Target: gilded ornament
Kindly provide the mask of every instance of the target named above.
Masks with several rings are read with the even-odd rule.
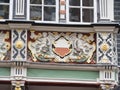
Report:
[[[103,59],[102,62],[104,63],[108,63],[108,59]]]
[[[54,35],[58,35],[58,32],[53,32]]]
[[[20,84],[20,82],[16,82],[15,90],[22,90]]]
[[[30,32],[35,32],[35,30],[30,30]]]
[[[15,87],[15,90],[22,90],[21,87]]]
[[[15,46],[18,50],[19,49],[23,48],[23,42],[21,40],[17,40],[19,41],[16,41]]]
[[[110,86],[109,85],[105,85],[106,89],[110,89]]]
[[[9,50],[10,48],[10,43],[6,42],[5,41],[6,45],[6,49]]]
[[[104,43],[106,44],[102,44],[101,47],[102,52],[103,51],[107,51],[109,48],[108,44]]]
[[[105,55],[104,55],[101,61],[103,63],[110,63],[110,62],[107,56]]]

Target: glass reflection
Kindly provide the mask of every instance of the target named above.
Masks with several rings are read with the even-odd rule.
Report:
[[[9,17],[9,6],[7,5],[0,5],[0,19],[8,19]]]
[[[93,0],[83,0],[83,6],[93,6]]]
[[[0,3],[9,3],[9,0],[0,0]]]
[[[41,7],[31,6],[30,9],[30,19],[33,20],[41,20],[42,18],[42,8]]]
[[[70,8],[69,14],[70,12],[69,18],[70,16],[70,21],[76,22],[80,22],[80,8]]]
[[[93,9],[83,9],[83,22],[93,22],[93,17],[94,19],[93,13]]]
[[[33,4],[42,4],[42,0],[30,0],[30,3]]]
[[[55,5],[56,4],[55,0],[44,0],[44,4],[47,5]]]
[[[69,5],[72,6],[80,6],[80,0],[69,0]]]
[[[56,16],[55,15],[55,7],[44,7],[44,20],[47,21],[55,21]]]

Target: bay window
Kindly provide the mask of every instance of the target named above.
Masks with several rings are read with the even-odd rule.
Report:
[[[56,21],[57,19],[57,14],[58,16],[57,12],[57,8],[55,8],[59,6],[57,4],[58,0],[30,0],[30,20],[34,20],[45,21]]]
[[[0,19],[8,19],[9,17],[9,0],[0,0]]]
[[[86,23],[93,22],[95,21],[95,8],[96,8],[94,4],[95,2],[95,0],[68,0],[67,3],[68,3],[67,10],[68,15],[69,19],[68,17],[68,22],[75,22],[80,23],[78,22],[82,23]]]

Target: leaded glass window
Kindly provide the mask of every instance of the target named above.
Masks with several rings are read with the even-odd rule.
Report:
[[[58,7],[56,3],[57,3],[58,0],[30,0],[30,20],[34,20],[45,21],[56,21],[56,16],[57,14],[56,15],[57,10],[56,9],[56,5]]]
[[[94,11],[95,7],[94,5],[95,1],[94,3],[95,0],[68,0],[68,5],[69,3],[68,8],[68,13],[69,17],[68,22],[79,22],[84,23],[89,22],[87,23],[91,22],[94,22],[94,13],[95,15]]]

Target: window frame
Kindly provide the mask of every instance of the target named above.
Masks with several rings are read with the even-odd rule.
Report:
[[[40,20],[31,20],[30,17],[30,6],[31,8],[30,0],[28,0],[27,5],[27,20],[31,21],[35,21],[37,23],[42,23],[40,22],[45,23],[58,23],[59,21],[59,6],[58,8],[59,4],[59,0],[54,0],[56,1],[56,5],[45,5],[44,2],[44,0],[42,0],[43,3],[41,4],[42,10],[42,19]],[[56,18],[55,16],[55,21],[49,21],[43,20],[44,18],[44,9],[43,11],[44,7],[55,7],[55,12]],[[31,4],[34,5],[36,4]],[[40,5],[39,3],[38,5]]]
[[[9,3],[10,4],[9,7],[9,19],[12,20],[13,18],[13,0],[10,0]]]
[[[69,0],[66,0],[66,8],[67,6],[66,11],[66,17],[69,17],[67,18],[66,19],[66,23],[73,24],[85,24],[96,23],[97,21],[97,0],[93,0],[93,6],[82,6],[82,0],[80,0],[81,2],[80,1],[80,6],[69,6]],[[70,19],[69,15],[70,15],[69,11],[70,7],[73,7],[81,9],[80,10],[80,22],[74,22],[70,21]],[[83,11],[82,10],[84,9],[92,9],[93,11],[93,16],[94,14],[93,18],[93,22],[83,22],[83,18],[82,17]]]

